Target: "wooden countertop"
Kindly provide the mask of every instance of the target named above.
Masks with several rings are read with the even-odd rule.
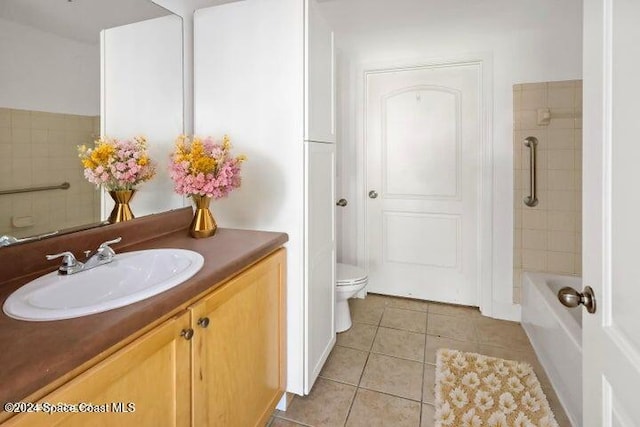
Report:
[[[73,319],[45,322],[32,322],[13,320],[0,311],[0,402],[16,402],[31,396],[44,387],[62,378],[98,356],[113,353],[117,344],[129,341],[151,327],[179,313],[199,296],[215,288],[230,278],[283,245],[288,239],[287,234],[244,230],[219,229],[214,237],[203,239],[194,239],[188,236],[186,227],[164,235],[136,243],[120,250],[114,245],[117,252],[126,252],[150,248],[180,248],[193,250],[203,255],[205,262],[203,268],[193,277],[179,286],[148,299],[124,307],[93,315]],[[40,271],[30,275],[25,275],[0,283],[0,305],[16,289],[44,273]]]

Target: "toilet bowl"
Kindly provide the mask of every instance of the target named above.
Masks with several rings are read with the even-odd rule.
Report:
[[[336,332],[342,332],[348,330],[352,324],[348,302],[348,299],[354,296],[366,286],[368,282],[367,273],[362,269],[352,265],[336,263],[336,296],[335,319]]]

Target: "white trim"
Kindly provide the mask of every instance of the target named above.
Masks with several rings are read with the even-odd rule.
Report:
[[[499,303],[493,299],[493,146],[493,62],[491,53],[480,53],[456,57],[425,60],[400,61],[358,64],[356,75],[356,107],[360,107],[356,116],[356,135],[357,148],[356,152],[357,230],[357,246],[356,258],[360,267],[368,268],[366,233],[366,179],[367,173],[365,135],[365,105],[366,99],[365,82],[368,75],[383,71],[440,66],[475,64],[480,66],[481,89],[479,97],[482,116],[480,120],[482,139],[480,146],[481,176],[478,188],[478,247],[477,300],[481,311],[484,315],[515,320],[520,320],[520,305]]]

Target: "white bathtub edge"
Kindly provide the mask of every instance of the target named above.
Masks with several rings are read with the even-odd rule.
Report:
[[[557,381],[553,379],[558,377],[559,373],[552,369],[553,364],[539,348],[537,348],[536,341],[530,328],[529,324],[521,323],[522,326],[529,340],[544,371],[554,390],[561,388]],[[573,427],[581,427],[578,423],[576,416],[569,408],[569,406],[563,397],[563,393],[555,393],[568,418],[572,426]],[[548,395],[546,399],[549,399]]]

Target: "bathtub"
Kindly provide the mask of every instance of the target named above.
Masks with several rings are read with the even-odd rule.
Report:
[[[582,307],[568,308],[560,303],[557,297],[558,290],[563,287],[570,286],[576,289],[582,289],[582,277],[525,272],[522,279],[522,325],[566,413],[574,427],[582,426],[582,330],[581,323]]]

